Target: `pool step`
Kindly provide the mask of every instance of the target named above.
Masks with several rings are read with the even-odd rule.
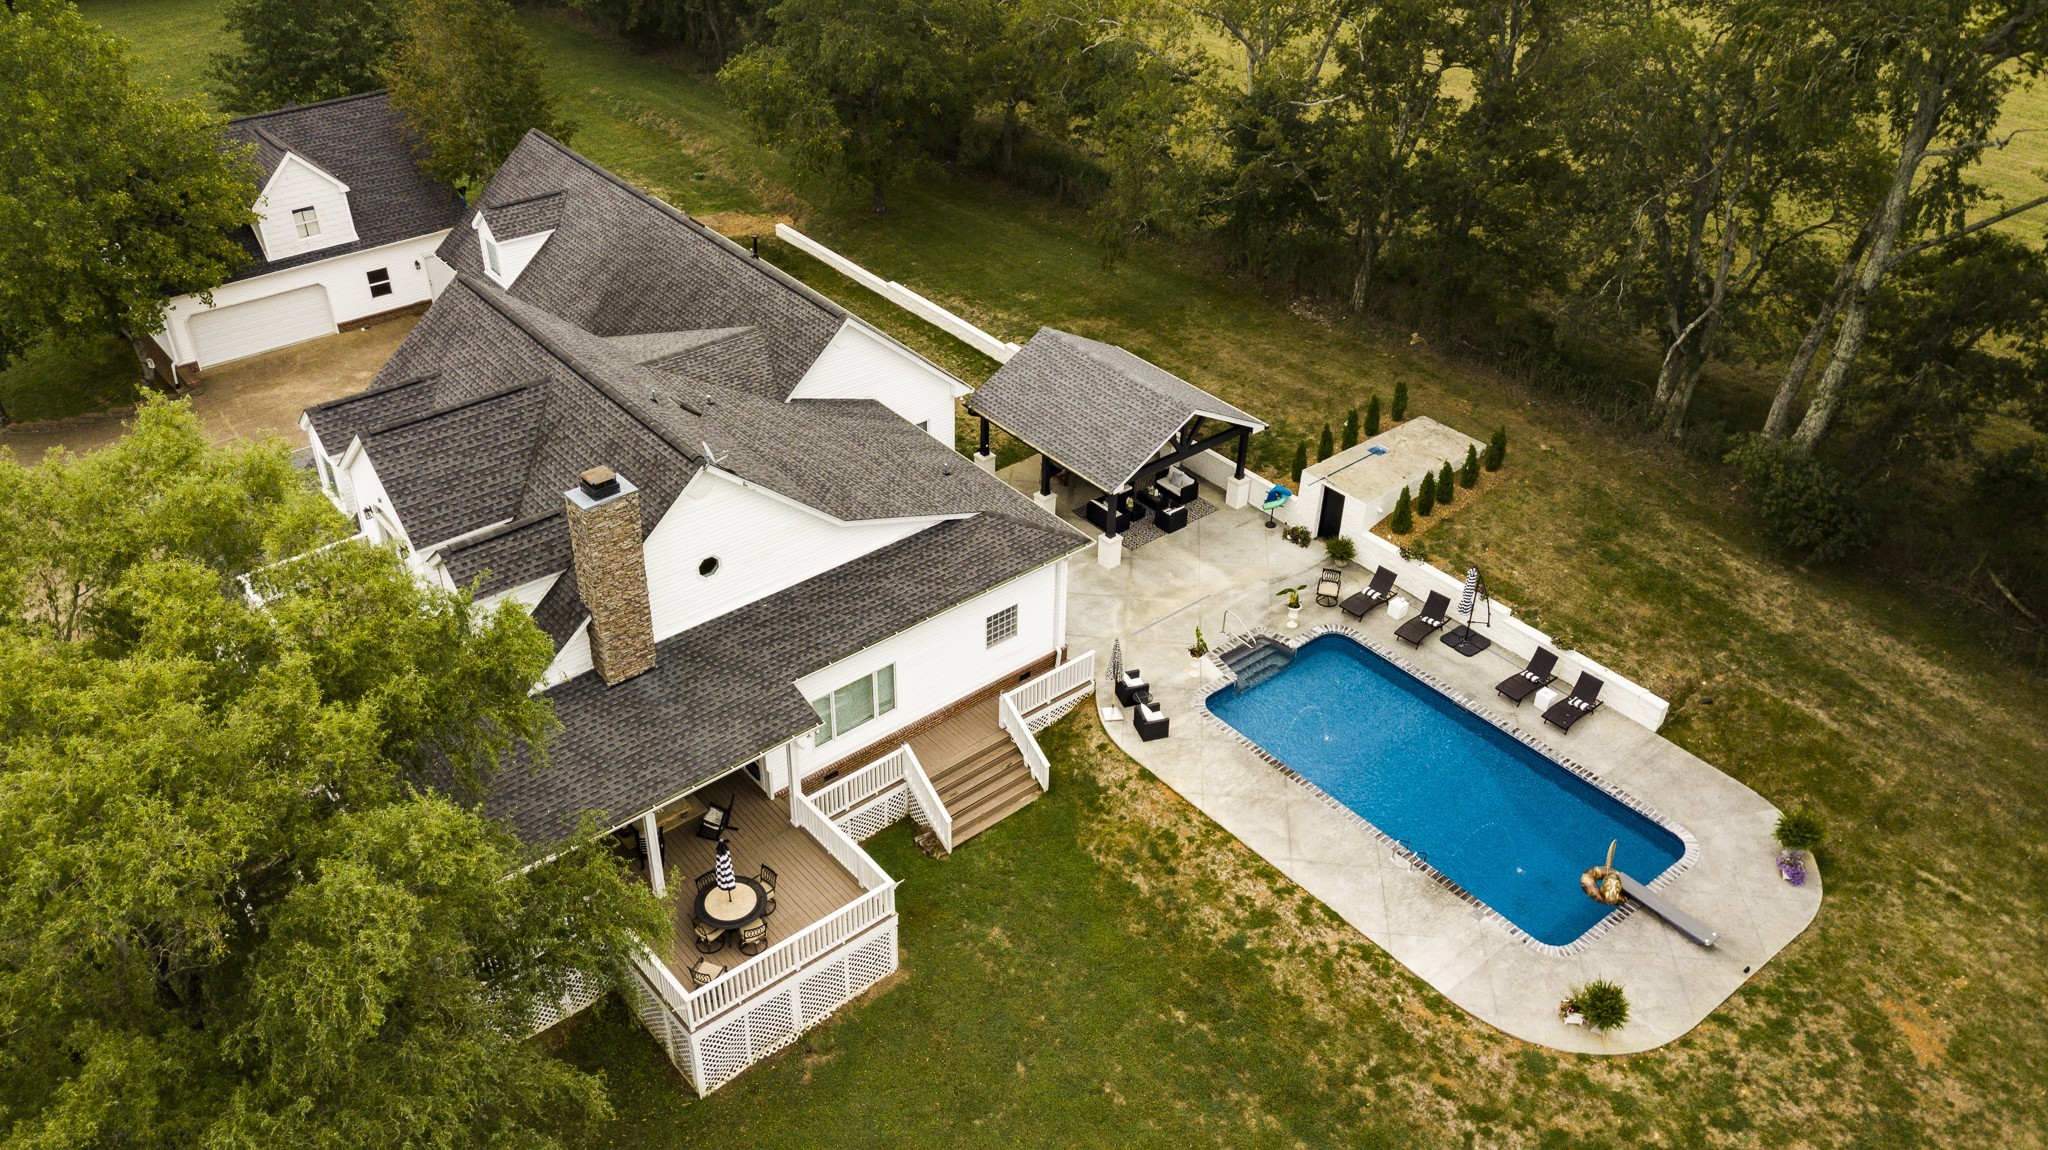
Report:
[[[1242,691],[1256,686],[1284,670],[1294,662],[1295,652],[1293,648],[1272,639],[1261,638],[1256,642],[1241,650],[1226,655],[1224,661],[1235,676],[1237,688]]]

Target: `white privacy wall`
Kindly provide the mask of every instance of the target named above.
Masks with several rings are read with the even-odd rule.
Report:
[[[792,392],[790,400],[862,398],[878,401],[912,424],[924,423],[929,433],[950,448],[954,443],[954,398],[966,390],[956,380],[853,319],[848,319]]]
[[[815,699],[891,663],[895,664],[896,709],[817,748],[806,735],[795,742],[794,778],[802,778],[957,701],[1003,676],[1056,651],[1058,647],[1060,564],[1054,562],[955,607],[797,682],[806,697]],[[1011,604],[1018,607],[1018,634],[993,648],[985,646],[986,617]]]

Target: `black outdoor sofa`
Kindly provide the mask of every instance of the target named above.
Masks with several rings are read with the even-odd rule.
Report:
[[[1598,698],[1604,682],[1590,673],[1582,673],[1569,696],[1550,707],[1542,716],[1543,720],[1563,731],[1569,731],[1575,723],[1601,705]]]
[[[1558,658],[1556,653],[1547,648],[1539,647],[1529,661],[1526,669],[1516,672],[1497,685],[1497,692],[1517,706],[1537,691],[1555,681],[1554,673]]]
[[[1361,620],[1374,608],[1391,600],[1394,596],[1395,571],[1380,565],[1366,588],[1342,600],[1341,610]]]
[[[1397,638],[1417,647],[1432,634],[1444,627],[1448,620],[1450,601],[1447,595],[1434,591],[1429,593],[1423,607],[1416,617],[1402,623],[1396,632]]]
[[[1133,712],[1133,724],[1142,741],[1148,741],[1169,737],[1170,729],[1170,720],[1157,704],[1148,700],[1138,705]]]

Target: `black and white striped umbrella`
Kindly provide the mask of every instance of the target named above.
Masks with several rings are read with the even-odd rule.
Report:
[[[1458,609],[1458,611],[1469,619],[1474,609],[1479,583],[1479,569],[1475,566],[1469,566]]]
[[[729,892],[737,887],[737,879],[733,866],[729,846],[726,840],[720,839],[717,844],[715,871],[715,882],[718,889]]]

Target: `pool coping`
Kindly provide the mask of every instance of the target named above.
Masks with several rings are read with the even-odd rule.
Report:
[[[1579,955],[1640,908],[1634,899],[1613,908],[1568,944],[1550,944],[1536,938],[1428,862],[1426,858],[1288,766],[1214,712],[1209,700],[1236,685],[1236,673],[1214,653],[1209,660],[1220,672],[1220,679],[1200,694],[1203,718],[1321,802],[1362,827],[1416,871],[1476,910],[1517,942],[1539,953],[1560,957]],[[1632,793],[1479,708],[1470,696],[1406,661],[1356,629],[1338,622],[1313,625],[1294,638],[1273,634],[1262,628],[1253,628],[1250,633],[1297,651],[1313,640],[1330,635],[1342,636],[1377,655],[1391,666],[1438,692],[1461,708],[1678,838],[1685,847],[1680,857],[1644,886],[1652,891],[1664,889],[1699,861],[1700,843],[1690,831]]]

